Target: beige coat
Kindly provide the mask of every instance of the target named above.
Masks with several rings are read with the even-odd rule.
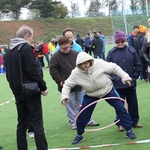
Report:
[[[110,92],[113,86],[113,84],[110,77],[110,74],[115,74],[118,76],[122,79],[122,82],[129,80],[131,81],[131,79],[127,73],[122,70],[119,66],[114,63],[107,62],[101,59],[93,59],[91,56],[84,52],[82,52],[78,54],[76,63],[77,67],[74,69],[69,77],[65,82],[63,86],[61,97],[61,101],[65,99],[69,99],[69,95],[71,88],[75,86],[76,85],[81,85],[87,95],[92,97],[96,97],[100,98],[104,96]],[[88,60],[92,60],[93,62],[92,66],[88,69],[88,72],[85,72],[81,70],[77,65],[81,63],[86,61]]]

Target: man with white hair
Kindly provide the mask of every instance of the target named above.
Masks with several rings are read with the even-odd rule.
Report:
[[[46,82],[45,82],[40,74],[39,69],[37,65],[36,58],[34,57],[33,50],[33,46],[32,48],[31,44],[33,41],[33,31],[29,26],[25,25],[24,25],[20,27],[16,33],[16,37],[10,40],[10,48],[7,52],[5,56],[6,66],[6,74],[7,80],[16,100],[16,104],[18,116],[18,121],[16,135],[17,133],[17,150],[26,150],[28,149],[26,136],[27,126],[28,117],[30,116],[30,118],[33,124],[33,129],[35,134],[35,138],[36,148],[39,150],[46,150],[48,149],[48,145],[46,139],[43,126],[42,108],[41,99],[41,94],[45,97],[48,93],[47,87],[46,86]],[[40,90],[40,92],[35,94],[31,96],[27,96],[23,93],[22,82],[28,82],[26,81],[37,82]]]

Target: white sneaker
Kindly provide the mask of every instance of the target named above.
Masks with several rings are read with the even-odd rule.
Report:
[[[29,132],[28,134],[30,139],[34,138],[35,137],[34,132]]]

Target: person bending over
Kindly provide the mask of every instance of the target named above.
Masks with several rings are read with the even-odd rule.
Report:
[[[79,111],[80,111],[88,105],[93,102],[101,98],[112,97],[119,97],[117,91],[113,88],[113,84],[110,78],[110,74],[115,74],[121,78],[123,83],[128,85],[128,86],[132,85],[130,83],[131,79],[129,75],[125,72],[117,65],[114,63],[107,62],[101,59],[94,59],[88,54],[84,52],[82,52],[78,54],[76,62],[76,68],[74,69],[69,77],[65,82],[62,89],[61,100],[61,104],[65,106],[69,100],[69,95],[71,88],[77,85],[80,85],[84,89],[86,94],[84,95],[82,105]],[[136,137],[132,130],[131,131],[132,124],[132,120],[126,109],[124,107],[123,102],[115,98],[111,100],[106,100],[106,102],[110,104],[115,110],[118,117],[118,121],[120,118],[120,124],[126,129],[126,133],[125,137],[129,138],[130,139],[135,139]],[[83,141],[85,139],[82,135],[86,126],[86,125],[89,120],[96,105],[96,103],[86,109],[81,113],[77,119],[76,123],[77,127],[77,134],[75,138],[72,143],[73,144],[77,144]]]

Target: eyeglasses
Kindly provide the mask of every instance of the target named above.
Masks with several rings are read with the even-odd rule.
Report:
[[[122,44],[126,41],[116,41],[116,44],[120,44],[121,43]]]

